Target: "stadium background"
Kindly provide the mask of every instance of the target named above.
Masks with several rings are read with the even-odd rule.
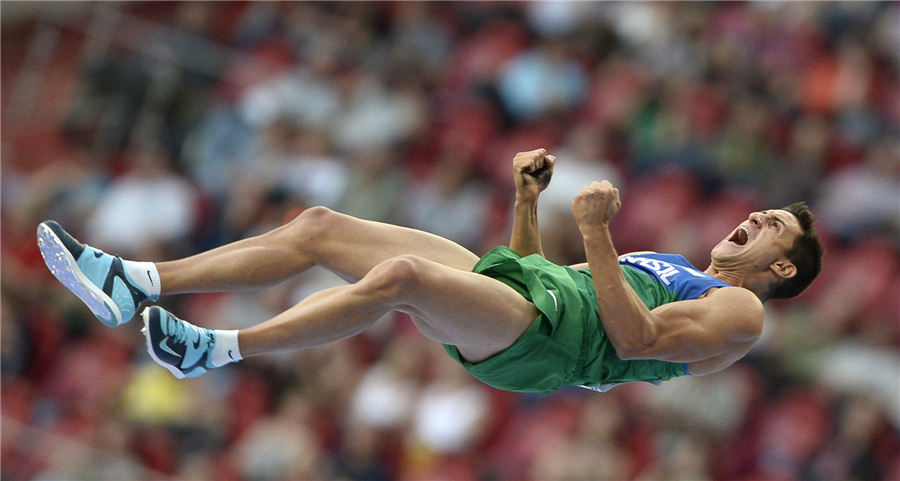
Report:
[[[703,480],[900,480],[900,79],[900,3],[504,3],[2,2],[2,479],[451,480],[658,479]],[[541,224],[548,258],[561,263],[580,262],[584,253],[569,208],[574,194],[590,181],[608,178],[622,189],[623,208],[612,227],[618,250],[678,251],[704,269],[710,248],[751,211],[808,200],[828,249],[824,271],[812,289],[797,300],[769,303],[764,337],[745,360],[716,375],[676,380],[660,387],[628,385],[603,395],[573,388],[541,396],[498,392],[476,383],[401,316],[390,316],[365,335],[324,348],[256,358],[194,380],[177,381],[149,360],[137,323],[106,329],[48,274],[35,247],[35,226],[54,217],[79,237],[109,251],[140,260],[165,260],[194,253],[276,227],[308,205],[323,204],[354,215],[423,228],[454,239],[479,253],[508,240],[512,187],[510,162],[515,152],[542,147],[558,155],[558,172],[543,199]],[[207,328],[251,326],[336,279],[313,270],[296,281],[257,293],[187,295],[162,299],[163,306]]]

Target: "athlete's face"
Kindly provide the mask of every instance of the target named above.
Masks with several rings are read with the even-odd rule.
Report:
[[[784,253],[792,246],[795,239],[802,234],[802,229],[797,218],[792,214],[784,210],[770,210],[753,213],[712,250],[712,260],[722,266],[737,266],[748,267],[754,270],[762,270],[773,268],[773,263],[787,262]]]

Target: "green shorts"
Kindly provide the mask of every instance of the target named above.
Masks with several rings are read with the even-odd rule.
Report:
[[[568,267],[556,265],[537,255],[522,257],[513,250],[501,246],[488,253],[474,266],[473,271],[496,279],[511,287],[537,307],[540,314],[522,336],[508,348],[492,357],[476,364],[465,361],[455,346],[445,345],[446,352],[478,379],[495,388],[512,391],[537,392],[550,392],[566,385],[581,384],[581,373],[589,353],[589,341],[598,334],[585,335],[585,327],[596,332],[598,321],[595,308],[584,308],[596,305],[594,290],[589,276]]]
[[[620,383],[641,381],[655,383],[687,374],[684,364],[650,360],[625,361],[618,358],[601,325],[591,272],[557,265],[538,255],[523,257],[507,247],[501,246],[489,252],[474,266],[473,271],[496,279],[511,287],[535,305],[540,313],[523,335],[508,348],[490,358],[475,364],[465,361],[455,346],[443,345],[448,354],[479,380],[495,388],[511,391],[547,393],[568,385],[586,387],[602,391]],[[629,284],[637,291],[644,292],[642,275],[633,269],[623,270]]]

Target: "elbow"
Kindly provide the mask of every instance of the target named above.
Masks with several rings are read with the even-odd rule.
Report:
[[[635,360],[652,358],[659,343],[660,336],[657,327],[658,319],[651,313],[644,314],[636,313],[631,315],[624,315],[616,316],[616,322],[608,322],[603,324],[606,334],[618,357],[623,360]]]
[[[642,339],[638,340],[626,341],[621,340],[617,342],[611,339],[612,345],[618,357],[623,360],[637,360],[652,359],[656,342],[656,335],[645,335]]]

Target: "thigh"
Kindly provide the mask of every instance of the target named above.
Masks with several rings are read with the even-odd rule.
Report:
[[[323,243],[317,247],[319,263],[352,283],[363,277],[375,266],[389,259],[405,255],[414,255],[454,269],[470,271],[478,261],[479,257],[467,249],[450,240],[424,231],[362,219],[331,211],[331,218],[328,223],[331,233]]]
[[[416,272],[415,279],[401,296],[401,304],[398,309],[409,313],[425,336],[435,341],[456,346],[467,361],[474,363],[484,360],[508,348],[528,329],[540,313],[533,304],[507,285],[495,279],[483,275],[451,268],[422,258],[415,258]]]

